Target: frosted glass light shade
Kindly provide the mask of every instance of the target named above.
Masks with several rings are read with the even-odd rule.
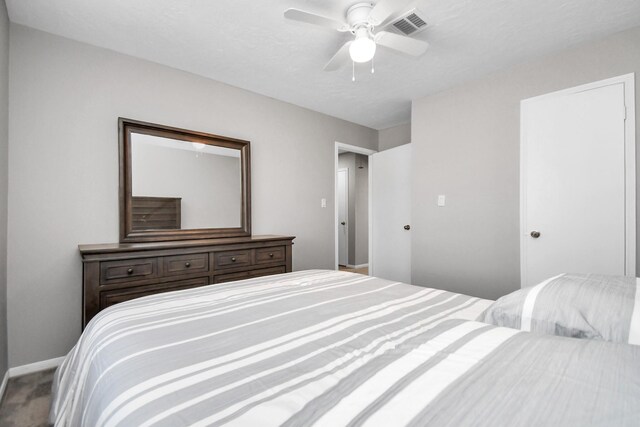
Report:
[[[350,45],[349,50],[350,56],[353,61],[359,63],[367,62],[371,60],[374,56],[376,51],[376,43],[366,34],[363,35],[358,35],[355,41]]]

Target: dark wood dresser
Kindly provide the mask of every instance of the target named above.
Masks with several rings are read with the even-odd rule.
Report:
[[[79,245],[83,263],[83,328],[100,311],[114,304],[143,296],[219,283],[292,271],[292,247],[294,236],[259,236],[144,243],[134,243]]]

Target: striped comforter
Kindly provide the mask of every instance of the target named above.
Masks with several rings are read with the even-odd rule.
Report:
[[[619,344],[545,336],[453,318],[476,318],[490,301],[343,272],[327,271],[306,271],[141,298],[104,311],[93,319],[56,374],[51,420],[60,426],[202,426],[227,424],[253,426],[286,425],[367,425],[371,426],[414,425],[454,426],[477,425],[640,425],[640,347]]]

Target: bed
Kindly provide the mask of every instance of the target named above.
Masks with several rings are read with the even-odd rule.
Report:
[[[492,301],[345,272],[313,270],[260,278],[140,298],[104,310],[92,320],[55,375],[51,422],[58,426],[105,426],[308,425],[329,426],[352,425],[382,426],[391,425],[473,426],[518,425],[640,425],[640,346],[534,334],[474,321]]]

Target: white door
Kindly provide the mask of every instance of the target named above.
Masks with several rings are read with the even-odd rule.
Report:
[[[348,262],[348,204],[349,197],[348,190],[349,186],[348,177],[348,169],[339,169],[337,175],[338,197],[338,238],[339,242],[338,249],[339,255],[338,260],[340,265],[346,266]]]
[[[635,265],[627,260],[628,239],[632,239],[635,249],[635,226],[630,224],[628,203],[636,203],[628,199],[627,185],[635,186],[635,165],[632,172],[633,183],[625,170],[630,165],[624,151],[631,149],[625,139],[625,83],[600,85],[596,84],[522,101],[521,109],[522,138],[521,147],[522,217],[521,227],[522,287],[531,286],[562,272],[625,275],[635,275]]]
[[[373,270],[370,274],[383,278],[407,283],[411,283],[411,231],[404,227],[410,227],[411,187],[411,143],[371,155],[372,215],[372,250]]]

